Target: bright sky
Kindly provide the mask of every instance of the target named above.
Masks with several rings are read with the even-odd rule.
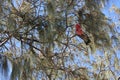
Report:
[[[120,23],[120,16],[117,14],[112,10],[109,9],[111,9],[113,5],[119,8],[120,8],[120,0],[109,0],[109,3],[106,4],[103,10],[103,12],[108,18],[109,16],[110,20],[111,18],[114,23],[115,21],[116,27],[119,27],[119,28],[116,29],[119,29],[118,32],[120,32],[120,25],[120,24],[117,23]]]
[[[109,1],[108,5],[107,3],[103,10],[103,13],[115,23],[115,30],[119,33],[114,34],[120,37],[120,14],[118,14],[117,14],[112,10],[109,9],[113,7],[113,5],[117,7],[118,9],[119,7],[119,13],[120,13],[120,0],[109,0]],[[120,50],[119,48],[117,52],[116,50],[116,54],[119,60],[120,60]],[[115,74],[119,76],[120,74],[119,70],[118,72],[116,71],[117,74]],[[119,47],[120,42],[118,45]],[[120,63],[118,63],[119,64],[120,66]],[[114,69],[113,67],[112,69]]]

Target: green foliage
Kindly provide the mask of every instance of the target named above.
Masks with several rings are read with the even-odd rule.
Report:
[[[85,6],[81,9],[78,11],[79,21],[79,23],[83,24],[83,27],[85,27],[86,31],[91,34],[92,34],[94,40],[93,40],[94,42],[92,43],[96,43],[94,45],[98,48],[104,46],[106,46],[108,49],[111,45],[111,43],[110,39],[109,34],[108,34],[110,30],[109,25],[107,22],[107,18],[105,16],[101,11],[97,3],[95,4],[93,0],[91,3],[87,1],[86,0]]]
[[[88,80],[94,79],[96,80],[115,79],[116,73],[112,69],[113,65],[117,72],[119,69],[119,59],[117,56],[116,50],[117,46],[114,47],[113,44],[114,40],[119,42],[119,37],[114,35],[112,38],[108,35],[115,33],[113,24],[109,24],[108,18],[101,12],[101,5],[105,4],[105,0],[49,0],[32,0],[16,1],[12,2],[11,0],[7,1],[3,0],[0,5],[0,14],[3,16],[0,16],[0,50],[12,61],[13,65],[12,80],[18,78],[18,80],[37,80],[41,79],[46,80]],[[83,41],[79,39],[75,36],[74,23],[79,22],[86,33],[87,33],[91,40],[91,44],[87,46],[83,42]]]

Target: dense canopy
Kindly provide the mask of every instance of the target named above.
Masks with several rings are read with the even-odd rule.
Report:
[[[117,79],[120,74],[119,69],[120,71],[120,57],[118,54],[120,46],[118,46],[120,38],[116,30],[116,26],[112,20],[107,17],[103,12],[102,14],[102,10],[108,3],[109,5],[109,0],[1,0],[0,7],[0,53],[5,55],[12,63],[13,67],[12,76],[11,75],[12,80],[18,79],[19,80],[93,80],[91,79],[98,80],[104,80]],[[75,34],[75,24],[79,23],[84,31],[89,37],[91,41],[90,45],[86,45],[82,39],[78,38]],[[120,12],[120,10],[115,6],[111,9],[117,12]]]

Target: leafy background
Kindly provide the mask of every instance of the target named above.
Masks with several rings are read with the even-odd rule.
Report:
[[[9,58],[12,63],[13,67],[12,76],[12,80],[18,79],[19,80],[60,80],[58,79],[65,80],[116,80],[120,75],[120,58],[119,53],[120,45],[119,47],[120,42],[119,29],[120,23],[119,25],[120,18],[119,13],[120,15],[120,9],[115,4],[111,5],[112,0],[22,0],[2,0],[0,4],[0,52]],[[75,29],[74,25],[79,22],[82,26],[82,27],[86,34],[90,37],[91,41],[92,41],[90,45],[85,45],[82,39],[78,38],[75,34]],[[114,14],[107,17],[104,13],[106,13],[110,11]],[[115,15],[118,18],[114,18]],[[114,1],[118,2],[117,0]]]

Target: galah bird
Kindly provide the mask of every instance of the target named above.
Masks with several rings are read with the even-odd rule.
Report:
[[[83,39],[87,46],[91,41],[86,33],[82,30],[81,25],[77,23],[75,26],[76,30],[76,35],[80,37],[82,39]]]

